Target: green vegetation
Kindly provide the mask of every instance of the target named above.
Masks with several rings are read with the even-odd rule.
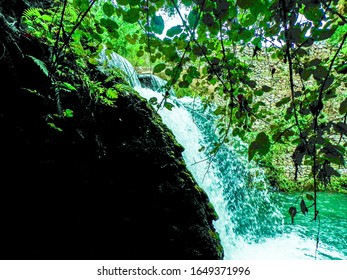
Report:
[[[318,213],[316,207],[316,192],[329,188],[336,190],[346,187],[346,180],[339,173],[345,165],[347,128],[346,56],[347,22],[345,1],[307,0],[303,1],[281,0],[152,0],[127,0],[107,1],[67,0],[54,1],[51,10],[28,9],[23,14],[23,21],[29,36],[34,36],[51,47],[51,57],[45,62],[32,58],[44,72],[50,77],[55,88],[54,98],[57,102],[58,116],[73,117],[73,111],[68,108],[60,108],[59,101],[61,93],[81,89],[95,97],[99,101],[113,107],[120,91],[119,86],[109,83],[112,79],[120,77],[121,73],[113,73],[105,84],[81,72],[77,74],[69,65],[69,61],[74,60],[78,66],[84,68],[100,66],[99,58],[104,49],[107,56],[114,51],[125,57],[138,67],[145,67],[168,81],[168,85],[174,87],[179,95],[201,96],[206,107],[212,104],[218,106],[214,112],[219,118],[217,128],[220,143],[215,144],[210,156],[218,152],[221,143],[230,141],[230,137],[239,137],[249,145],[248,154],[250,160],[256,160],[267,168],[270,181],[282,190],[294,190],[298,188],[313,191],[314,213]],[[180,20],[165,32],[168,19],[174,15]],[[259,77],[255,76],[258,62],[265,63]],[[308,167],[305,171],[300,174],[301,167]],[[285,169],[292,164],[294,169]],[[52,128],[55,122],[49,121]]]

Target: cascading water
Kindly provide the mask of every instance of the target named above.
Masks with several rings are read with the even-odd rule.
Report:
[[[189,169],[200,186],[205,190],[219,217],[214,225],[220,236],[226,259],[314,259],[316,254],[318,259],[347,259],[347,249],[344,244],[335,246],[321,242],[316,253],[316,235],[314,230],[309,231],[302,225],[293,225],[286,223],[282,213],[286,213],[288,209],[284,197],[279,194],[267,191],[266,181],[259,168],[256,176],[251,178],[250,170],[256,168],[249,163],[246,157],[242,157],[237,150],[243,148],[242,142],[238,141],[228,146],[222,146],[216,157],[211,161],[206,159],[209,155],[205,152],[198,152],[202,146],[207,147],[217,140],[214,130],[214,118],[212,114],[207,114],[200,110],[198,102],[187,97],[179,99],[171,96],[171,102],[176,105],[170,110],[163,108],[158,111],[165,124],[172,130],[177,140],[185,149],[183,156]],[[149,100],[154,97],[160,102],[164,93],[146,87],[154,85],[148,81],[142,86],[137,76],[133,75],[135,71],[129,62],[120,56],[116,55],[111,58],[117,60],[111,63],[126,72],[129,82],[139,94]],[[249,187],[249,179],[258,180],[257,185],[264,184],[264,190]],[[149,79],[158,80],[154,76]]]
[[[145,73],[147,74],[142,74],[138,75],[138,77],[141,81],[141,86],[145,88],[148,88],[154,91],[164,93],[168,91],[169,92],[171,96],[175,94],[172,88],[168,89],[166,88],[167,82],[159,77],[151,74]]]

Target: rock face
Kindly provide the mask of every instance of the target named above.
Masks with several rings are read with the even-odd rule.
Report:
[[[73,118],[60,120],[59,126],[63,131],[55,130],[47,124],[56,103],[39,95],[31,93],[23,88],[36,88],[41,94],[50,90],[51,83],[34,62],[22,54],[38,57],[48,56],[45,48],[22,35],[17,25],[18,18],[27,6],[40,1],[7,1],[6,8],[0,7],[1,35],[1,51],[0,68],[2,73],[0,103],[0,151],[2,167],[1,173],[1,231],[0,236],[3,244],[0,250],[0,259],[222,259],[223,250],[212,223],[217,217],[204,192],[199,188],[184,164],[181,154],[182,148],[157,115],[142,98],[134,94],[120,94],[115,108],[95,103],[91,109],[77,94],[62,101],[69,102],[75,113]]]

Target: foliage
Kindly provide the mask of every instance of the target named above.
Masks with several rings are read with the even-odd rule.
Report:
[[[321,184],[328,185],[332,176],[338,176],[337,167],[344,165],[347,130],[346,119],[346,94],[341,87],[344,72],[337,68],[345,58],[343,50],[347,35],[343,30],[337,42],[331,46],[332,56],[311,56],[319,46],[327,47],[327,40],[332,37],[337,29],[344,30],[346,23],[344,15],[339,12],[338,1],[293,1],[275,0],[251,1],[243,0],[231,1],[226,0],[210,1],[206,0],[196,1],[185,0],[179,3],[175,1],[163,1],[131,2],[119,1],[115,9],[125,19],[129,17],[128,23],[137,21],[144,28],[146,39],[140,37],[138,41],[147,42],[146,51],[150,54],[153,64],[159,58],[163,59],[154,65],[153,72],[165,74],[169,79],[169,84],[178,86],[183,89],[188,88],[194,83],[202,84],[206,87],[212,85],[216,88],[205,97],[206,103],[218,100],[220,105],[215,112],[220,118],[218,129],[221,141],[226,141],[231,133],[249,142],[249,159],[258,159],[266,155],[277,146],[286,145],[293,145],[292,158],[296,169],[295,174],[297,178],[300,165],[312,165],[310,176],[313,180],[313,190],[315,194]],[[243,58],[248,45],[253,49],[253,58],[258,56],[267,48],[272,54],[272,59],[284,64],[287,69],[288,95],[277,100],[275,109],[269,110],[263,97],[274,93],[271,84],[260,84],[253,78],[249,60]],[[175,11],[181,20],[178,24],[168,29],[163,39],[159,39],[165,29],[165,22],[160,12],[162,7]],[[276,65],[271,68],[272,76],[278,69]],[[317,212],[315,204],[314,218]],[[183,13],[185,6],[188,13]],[[141,8],[145,13],[140,14]]]
[[[51,50],[51,57],[45,61],[28,55],[40,68],[46,76],[50,78],[53,88],[53,92],[45,96],[39,93],[34,89],[25,89],[50,100],[55,100],[57,107],[57,113],[51,113],[46,116],[47,125],[58,131],[63,131],[57,124],[61,119],[74,118],[74,112],[72,108],[64,108],[62,99],[69,94],[80,92],[84,92],[85,96],[79,98],[89,100],[86,106],[90,106],[94,103],[101,103],[107,106],[114,106],[119,94],[130,90],[124,84],[123,74],[117,69],[107,69],[108,77],[105,81],[101,81],[96,77],[90,75],[92,69],[101,64],[99,61],[102,50],[105,48],[110,52],[114,50],[113,46],[109,41],[109,36],[100,36],[107,30],[111,33],[112,28],[116,24],[110,20],[96,30],[95,27],[99,22],[95,20],[91,12],[92,8],[96,1],[80,0],[67,0],[62,3],[56,0],[51,9],[44,10],[37,8],[29,8],[23,12],[22,23],[26,28],[26,37],[36,37],[44,44],[48,45]]]
[[[204,93],[205,106],[218,103],[214,111],[219,119],[217,127],[221,143],[216,143],[213,153],[217,153],[222,142],[228,142],[230,137],[236,136],[249,143],[249,159],[260,160],[265,158],[286,145],[292,147],[292,157],[296,178],[301,165],[312,166],[308,175],[313,181],[314,220],[317,216],[316,192],[330,183],[333,177],[339,177],[338,168],[345,165],[347,126],[347,96],[344,80],[347,73],[345,43],[347,39],[345,9],[345,1],[329,0],[261,0],[257,1],[241,0],[155,0],[109,1],[66,0],[55,2],[54,10],[28,10],[24,12],[23,19],[29,33],[51,46],[51,57],[47,67],[50,78],[56,87],[55,98],[60,116],[65,114],[59,100],[62,92],[77,90],[87,92],[100,102],[113,107],[119,92],[115,86],[105,88],[95,79],[73,71],[69,65],[68,59],[74,59],[80,67],[85,68],[98,66],[101,53],[106,49],[106,54],[115,51],[130,59],[136,65],[148,63],[153,72],[168,79],[168,86],[179,88],[179,92],[192,95],[191,87],[214,89]],[[277,95],[270,81],[260,81],[255,78],[252,67],[253,60],[270,55],[272,63],[269,67],[272,77],[282,71],[286,76],[287,91],[285,95]],[[167,28],[165,13],[180,18],[176,24]],[[270,95],[275,101],[275,107],[270,107],[267,100]],[[329,48],[330,54],[320,55],[319,50]],[[166,99],[161,104],[170,107]],[[252,54],[247,53],[248,48],[252,50]]]

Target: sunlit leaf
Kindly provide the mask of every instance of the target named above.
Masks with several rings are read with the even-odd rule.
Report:
[[[70,118],[74,117],[72,116],[74,115],[72,110],[70,109],[65,109],[63,112],[64,117]]]
[[[155,73],[158,73],[162,71],[166,68],[166,64],[164,63],[159,63],[161,64],[157,64],[153,69],[154,74]]]
[[[155,97],[151,97],[149,100],[149,101],[152,105],[156,105],[157,103],[157,98]]]
[[[107,97],[111,99],[117,99],[118,97],[118,93],[115,89],[111,88],[109,88],[108,90],[107,88],[106,95]]]
[[[182,32],[182,28],[179,24],[178,26],[175,26],[171,28],[166,32],[166,36],[171,37],[172,37],[181,33]]]
[[[97,59],[93,58],[89,58],[88,61],[90,64],[94,65],[98,65],[99,63]]]
[[[151,20],[150,25],[152,31],[157,34],[162,34],[162,33],[164,29],[164,21],[162,17],[163,16],[160,16],[154,15]]]
[[[89,6],[90,3],[89,0],[74,0],[73,3],[73,5],[77,8],[81,9],[82,10],[87,10]]]
[[[171,111],[174,106],[172,103],[166,102],[165,101],[164,106],[165,108]]]
[[[191,27],[194,27],[196,23],[198,16],[198,12],[195,10],[191,10],[188,16],[188,22]]]

